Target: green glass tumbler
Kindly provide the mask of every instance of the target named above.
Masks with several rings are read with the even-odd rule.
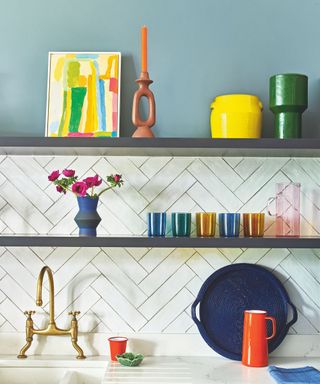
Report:
[[[172,213],[171,217],[172,235],[178,237],[189,237],[191,232],[191,213]]]
[[[271,111],[275,114],[275,137],[283,139],[296,138],[301,138],[302,134],[302,113],[308,108],[308,76],[301,74],[279,74],[271,77],[270,80],[269,102]]]

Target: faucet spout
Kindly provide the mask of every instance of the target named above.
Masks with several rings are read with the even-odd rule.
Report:
[[[41,306],[43,305],[42,294],[43,280],[45,272],[47,272],[49,283],[50,294],[49,311],[49,324],[55,324],[54,313],[54,283],[52,270],[47,266],[46,266],[41,269],[38,279],[37,284],[36,304],[37,306]]]

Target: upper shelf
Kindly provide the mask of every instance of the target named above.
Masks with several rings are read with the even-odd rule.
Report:
[[[184,156],[199,157],[203,156],[260,157],[320,157],[320,139],[289,139],[283,140],[270,138],[262,139],[208,139],[186,138],[112,138],[55,138],[33,137],[0,137],[0,155],[43,155],[52,156],[56,155],[71,156],[77,155],[100,156]]]

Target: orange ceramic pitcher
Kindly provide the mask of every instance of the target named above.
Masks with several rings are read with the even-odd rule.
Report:
[[[251,367],[264,367],[268,365],[268,341],[274,337],[276,333],[276,321],[274,317],[266,316],[268,312],[260,310],[246,310],[244,313],[244,329],[243,334],[242,357],[242,364]],[[267,319],[272,322],[272,335],[268,337],[266,323]]]

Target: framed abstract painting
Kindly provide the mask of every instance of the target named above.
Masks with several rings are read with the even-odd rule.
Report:
[[[46,136],[51,137],[119,137],[120,82],[121,56],[120,52],[49,52],[47,108],[46,121]]]

